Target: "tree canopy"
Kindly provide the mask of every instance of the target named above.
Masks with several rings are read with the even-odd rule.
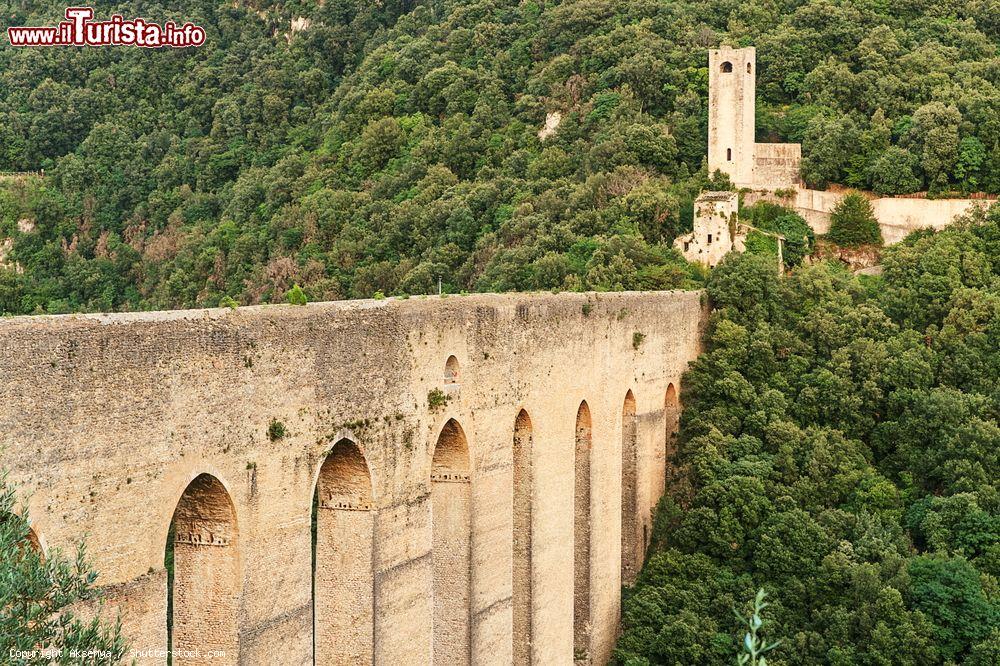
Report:
[[[657,512],[651,553],[635,587],[626,591],[617,659],[624,664],[731,664],[741,623],[730,610],[764,587],[770,596],[768,638],[783,641],[766,659],[771,665],[884,664],[996,664],[1000,639],[1000,337],[1000,208],[984,219],[973,218],[941,232],[916,234],[885,251],[883,277],[858,279],[831,262],[798,268],[782,279],[763,255],[730,255],[710,277],[707,288],[715,309],[705,340],[707,350],[684,377],[682,420],[673,478]]]
[[[852,192],[845,195],[835,206],[830,217],[830,228],[826,238],[841,246],[881,245],[883,241],[880,228],[869,200],[858,192]]]
[[[45,179],[0,185],[0,312],[16,313],[169,308],[280,301],[298,283],[310,300],[433,292],[440,277],[446,291],[670,288],[700,285],[701,273],[671,249],[672,238],[691,227],[691,201],[706,184],[707,49],[724,43],[758,47],[758,140],[802,141],[805,179],[898,193],[918,189],[1000,191],[998,25],[991,1],[875,3],[816,0],[749,4],[720,0],[579,0],[555,3],[511,2],[360,3],[347,0],[302,0],[291,3],[224,4],[189,1],[174,6],[98,3],[95,13],[192,21],[207,28],[206,45],[190,49],[60,48],[0,50],[0,170],[45,170]],[[9,24],[40,25],[58,21],[66,5],[48,1],[7,7]]]

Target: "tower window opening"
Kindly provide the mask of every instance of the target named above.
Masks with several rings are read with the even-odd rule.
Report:
[[[731,73],[733,70],[733,66],[731,62],[727,61],[722,63],[720,68],[722,73]]]
[[[712,234],[708,234],[707,237],[707,244],[711,244],[712,242],[712,238],[713,238]]]
[[[748,62],[746,66],[746,70],[748,74],[750,74],[752,70],[752,66],[751,63]]]
[[[732,150],[731,148],[727,148],[727,161],[732,161]]]

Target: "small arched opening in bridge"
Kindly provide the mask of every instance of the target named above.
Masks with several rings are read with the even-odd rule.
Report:
[[[733,67],[732,62],[726,61],[721,64],[720,71],[723,73],[730,73],[733,71]]]
[[[664,414],[664,447],[662,453],[663,463],[664,483],[668,482],[671,476],[672,460],[676,452],[681,408],[677,391],[674,384],[670,383],[665,394],[663,416]],[[644,547],[648,549],[652,535],[652,516],[648,513],[643,516],[643,535]],[[664,486],[662,492],[667,491]]]
[[[573,618],[574,634],[574,659],[579,657],[589,661],[590,645],[591,609],[590,586],[591,526],[591,468],[592,426],[591,415],[588,404],[584,400],[580,405],[576,416],[574,470],[574,614]]]
[[[532,453],[533,443],[532,424],[528,413],[522,409],[515,419],[513,442],[513,518],[512,551],[513,631],[513,664],[526,665],[531,663],[532,625],[532,524],[533,480]]]
[[[455,419],[449,419],[442,429],[434,448],[431,467],[431,511],[433,578],[433,652],[435,664],[467,664],[470,658],[471,558],[471,485],[469,449],[464,431]]]
[[[187,660],[178,654],[183,651],[214,652],[227,655],[217,663],[236,663],[238,655],[238,618],[240,585],[238,539],[238,528],[234,506],[224,485],[212,475],[200,474],[188,485],[175,508],[165,550],[165,566],[168,574],[167,621],[167,644],[175,653],[173,664],[183,664]]]
[[[453,354],[447,358],[444,375],[444,384],[449,385],[458,384],[460,377],[460,366],[457,358]]]
[[[626,395],[622,410],[622,440],[621,444],[622,462],[621,507],[621,581],[623,585],[632,585],[642,561],[644,543],[640,541],[639,533],[640,529],[639,525],[637,484],[638,472],[638,434],[636,408],[636,401],[630,389]]]
[[[314,633],[314,664],[371,663],[373,656],[373,538],[374,520],[371,476],[364,456],[357,444],[348,439],[341,439],[331,449],[320,468],[313,497],[312,523],[313,609]]]

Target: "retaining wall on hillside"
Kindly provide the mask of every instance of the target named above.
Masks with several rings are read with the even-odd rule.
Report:
[[[879,221],[885,243],[890,244],[898,242],[913,231],[926,228],[941,229],[951,224],[955,217],[966,214],[974,207],[990,207],[996,200],[982,199],[937,199],[894,197],[874,197],[871,201],[876,217]],[[787,197],[778,196],[772,191],[755,191],[744,194],[743,205],[750,205],[763,199],[794,208],[818,235],[829,231],[831,212],[846,192],[840,191],[823,191],[797,187],[793,196]]]

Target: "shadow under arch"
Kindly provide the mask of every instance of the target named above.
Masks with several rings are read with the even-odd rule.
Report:
[[[623,402],[621,428],[622,439],[621,444],[622,466],[621,493],[621,584],[631,586],[634,582],[641,564],[644,545],[639,537],[638,510],[638,428],[636,406],[636,401],[632,390],[628,390]]]
[[[679,425],[681,408],[677,391],[674,384],[670,383],[667,388],[664,400],[665,455],[668,466],[672,457],[676,451],[676,447],[679,430]]]
[[[359,446],[351,439],[343,438],[337,441],[321,463],[316,480],[312,505],[313,656],[315,664],[371,663],[373,658],[374,610],[373,538],[374,530],[373,492],[371,474],[365,457]]]
[[[434,664],[469,664],[471,645],[471,479],[468,440],[462,427],[454,418],[450,418],[444,425],[436,441],[432,455],[430,480],[433,577],[433,646]]]
[[[203,661],[206,653],[217,654],[212,663],[231,664],[238,661],[238,617],[240,582],[239,532],[235,508],[228,490],[216,476],[201,472],[186,486],[176,505],[168,532],[164,563],[167,573],[167,648],[172,651],[172,664],[198,663]]]
[[[590,563],[591,549],[591,470],[592,426],[591,411],[585,399],[580,404],[576,415],[574,461],[574,557],[573,561],[574,581],[573,623],[574,631],[574,658],[580,656],[589,661],[590,647],[591,605]]]
[[[512,448],[513,471],[512,480],[512,591],[513,613],[512,652],[514,665],[526,665],[531,663],[533,574],[532,557],[533,534],[532,529],[534,476],[533,471],[533,432],[531,420],[526,410],[521,409],[515,419]]]

